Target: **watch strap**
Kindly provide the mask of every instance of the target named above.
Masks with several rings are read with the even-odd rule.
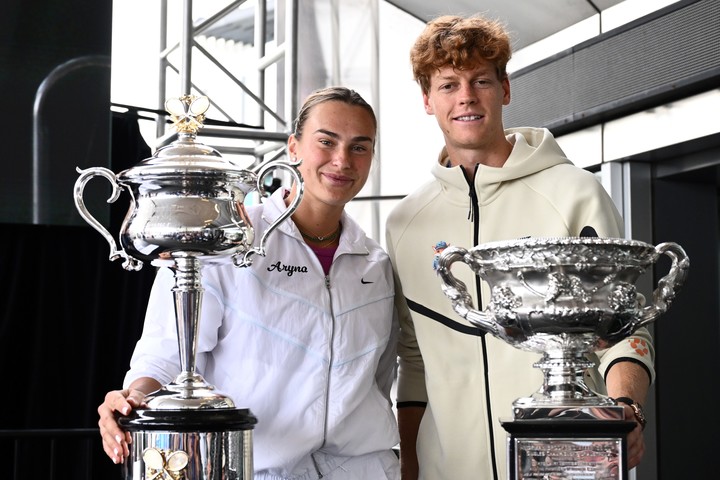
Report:
[[[632,408],[635,417],[640,426],[644,430],[647,422],[642,405],[637,402],[629,397],[617,397],[613,399],[618,403],[624,403],[628,405]]]

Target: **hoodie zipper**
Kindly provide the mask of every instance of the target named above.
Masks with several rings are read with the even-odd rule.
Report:
[[[482,346],[484,363],[483,367],[487,386],[485,391],[487,408],[487,416],[486,421],[488,425],[491,460],[494,480],[498,478],[497,458],[495,452],[494,429],[492,409],[490,398],[488,354],[486,340],[486,334],[480,336]],[[475,179],[478,173],[479,164],[476,164],[471,180],[466,178],[469,186],[470,208],[468,214],[468,220],[472,221],[473,229],[473,245],[479,245],[479,200],[475,186]],[[478,309],[482,304],[482,294],[481,283],[477,278],[475,282],[476,294],[478,301]]]

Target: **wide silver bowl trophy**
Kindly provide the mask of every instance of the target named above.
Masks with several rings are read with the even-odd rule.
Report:
[[[593,366],[587,355],[614,344],[654,321],[667,310],[687,277],[690,260],[679,245],[669,242],[655,246],[638,241],[613,238],[562,237],[558,238],[537,238],[481,244],[469,250],[461,247],[448,247],[438,257],[438,268],[443,290],[452,302],[455,312],[480,329],[522,350],[541,354],[541,358],[534,366],[542,370],[544,380],[539,390],[531,395],[514,401],[512,407],[513,419],[501,422],[508,433],[508,470],[510,479],[578,479],[611,480],[627,478],[627,434],[636,424],[625,419],[623,407],[607,396],[593,391],[584,382],[584,373]],[[484,310],[476,309],[464,283],[451,274],[451,266],[457,262],[464,263],[490,286],[491,296]],[[659,280],[651,298],[646,303],[634,285],[641,274],[654,265],[662,254],[671,259],[670,271]]]
[[[123,267],[128,270],[139,270],[145,262],[171,268],[175,279],[173,290],[181,372],[173,381],[147,397],[147,408],[137,409],[128,417],[119,416],[118,421],[132,436],[131,452],[123,467],[127,480],[248,480],[253,478],[252,432],[257,420],[248,408],[236,408],[234,401],[208,384],[196,370],[195,362],[199,319],[202,303],[201,269],[203,265],[231,263],[240,268],[250,266],[254,254],[264,255],[267,236],[295,211],[302,197],[303,183],[295,164],[278,160],[259,165],[253,169],[241,169],[225,159],[214,149],[196,141],[196,133],[202,126],[209,103],[207,97],[185,96],[165,102],[178,133],[177,140],[157,150],[155,155],[116,175],[102,166],[81,170],[74,189],[75,204],[82,217],[106,238],[111,247],[110,260],[123,259]],[[265,232],[254,248],[254,230],[246,215],[244,204],[247,194],[253,191],[264,194],[263,179],[271,170],[283,169],[289,172],[297,186],[297,195],[290,206]],[[111,203],[118,199],[123,188],[129,192],[132,202],[119,232],[120,249],[110,233],[87,210],[83,201],[83,191],[87,182],[95,176],[105,177],[112,185]]]

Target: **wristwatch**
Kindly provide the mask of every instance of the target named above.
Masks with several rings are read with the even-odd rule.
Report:
[[[627,397],[618,397],[613,399],[618,403],[622,402],[628,405],[633,409],[634,415],[637,421],[640,425],[643,430],[644,430],[647,422],[642,405],[635,401],[631,398]]]

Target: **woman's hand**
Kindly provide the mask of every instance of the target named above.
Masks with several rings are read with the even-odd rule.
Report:
[[[143,406],[145,395],[142,391],[135,389],[113,390],[107,393],[104,401],[98,408],[99,419],[98,423],[103,444],[103,449],[110,459],[116,464],[122,463],[129,455],[129,446],[132,441],[131,434],[121,429],[116,419],[116,412],[126,416],[135,408]]]

